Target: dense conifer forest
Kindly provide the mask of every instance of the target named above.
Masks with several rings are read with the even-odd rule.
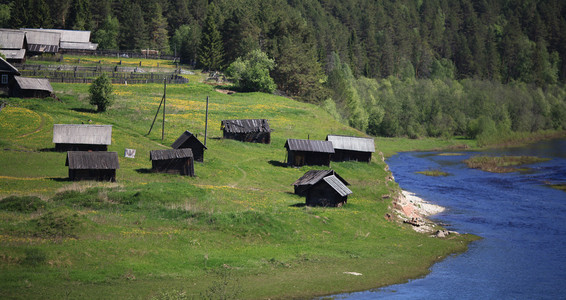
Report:
[[[245,57],[263,57],[269,63],[256,66],[269,66],[267,71],[247,72],[271,77],[281,93],[309,102],[318,103],[335,116],[354,127],[374,135],[419,137],[461,135],[478,138],[517,132],[531,132],[549,129],[566,130],[566,2],[559,0],[271,0],[146,0],[17,0],[3,2],[0,6],[0,24],[7,28],[35,27],[91,30],[93,42],[99,43],[99,49],[155,49],[162,53],[179,55],[182,63],[206,70],[226,70],[236,60],[242,65]],[[268,55],[250,55],[256,49]]]

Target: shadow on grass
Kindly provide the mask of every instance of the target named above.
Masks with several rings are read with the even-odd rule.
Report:
[[[302,207],[305,207],[306,205],[306,203],[298,203],[290,205],[290,207],[300,207],[298,208]]]
[[[270,164],[277,167],[287,167],[287,164],[279,161],[271,160],[270,159],[269,164]]]
[[[41,152],[57,152],[55,147],[50,147],[52,148],[44,148],[38,150]]]
[[[71,110],[78,112],[89,113],[93,113],[94,115],[97,111],[93,109],[87,108],[72,108]]]
[[[71,182],[74,180],[72,180],[68,177],[63,178],[59,177],[52,177],[48,178],[48,179],[58,182]]]
[[[144,168],[138,168],[140,169],[136,169],[135,171],[141,174],[146,174],[153,173],[152,169]]]

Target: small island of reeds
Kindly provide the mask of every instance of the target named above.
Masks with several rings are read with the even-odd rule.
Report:
[[[445,172],[444,172],[438,169],[428,169],[430,170],[416,172],[416,173],[421,174],[428,176],[440,177],[441,176],[447,176],[450,174]]]
[[[475,156],[464,161],[468,167],[472,168],[476,168],[484,171],[496,173],[505,173],[514,172],[520,170],[516,166],[536,163],[543,162],[550,160],[549,158],[543,158],[532,156]]]

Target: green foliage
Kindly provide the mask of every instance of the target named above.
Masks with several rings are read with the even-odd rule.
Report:
[[[200,27],[195,24],[189,25],[183,25],[176,29],[170,43],[172,52],[177,54],[180,58],[181,63],[185,64],[194,65],[197,56],[197,52],[199,47],[200,35]]]
[[[97,112],[105,112],[114,102],[113,87],[111,82],[107,75],[103,73],[103,74],[94,81],[89,88],[90,98],[90,105],[97,105]]]
[[[103,22],[97,31],[93,35],[93,41],[98,43],[98,48],[105,50],[114,49],[118,49],[119,23],[118,18],[108,15]]]
[[[224,53],[221,35],[217,23],[219,13],[213,2],[208,7],[207,17],[206,18],[202,29],[201,40],[198,52],[198,64],[204,69],[208,71],[218,71],[224,68],[224,62],[223,57]]]
[[[209,300],[222,299],[228,300],[231,299],[239,299],[242,292],[238,280],[233,278],[231,271],[225,267],[220,269],[215,272],[218,279],[212,282],[209,287],[205,293],[201,294],[201,298]]]
[[[21,262],[23,265],[30,266],[34,267],[37,266],[44,264],[47,258],[47,257],[46,253],[42,250],[37,248],[27,248],[24,250],[25,256]]]
[[[76,212],[65,209],[60,210],[51,211],[44,214],[35,220],[34,220],[38,233],[42,236],[59,238],[70,237],[75,237],[77,230],[83,221],[81,217]]]
[[[0,210],[4,210],[11,211],[27,213],[28,212],[34,212],[46,206],[46,203],[38,197],[34,196],[10,196],[0,200]]]
[[[249,53],[243,58],[239,58],[233,63],[229,67],[226,72],[227,75],[233,78],[236,82],[236,87],[245,92],[252,92],[256,91],[268,93],[273,93],[276,87],[274,82],[269,73],[275,66],[274,60],[269,58],[266,53],[265,53],[260,50],[254,50]]]
[[[3,28],[9,28],[10,26],[9,21],[10,23],[11,13],[11,5],[9,4],[0,4],[0,26]]]

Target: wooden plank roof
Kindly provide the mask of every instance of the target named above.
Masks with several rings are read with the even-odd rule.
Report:
[[[90,42],[90,37],[91,33],[90,31],[76,30],[54,29],[32,28],[23,28],[20,30],[48,33],[54,33],[60,35],[60,42],[88,43]]]
[[[266,132],[270,132],[272,131],[269,126],[268,119],[239,119],[235,120],[221,120],[221,130],[225,130],[226,132],[233,133],[243,133]]]
[[[332,142],[327,141],[315,140],[293,139],[288,139],[285,145],[286,148],[291,151],[303,151],[310,152],[331,153],[335,153]]]
[[[375,152],[375,147],[374,140],[371,138],[356,137],[352,136],[332,135],[328,135],[326,140],[332,142],[334,149],[347,150],[365,152]]]
[[[1,53],[7,58],[5,59],[24,59],[26,51],[26,49],[1,49],[0,52]],[[1,41],[0,44],[1,46]]]
[[[66,166],[69,166],[69,169],[119,169],[119,162],[117,152],[94,151],[96,152],[78,151],[67,151],[67,157]]]
[[[25,32],[17,30],[7,29],[0,29],[0,48],[5,49],[9,49],[18,50],[24,48]]]
[[[324,177],[323,180],[330,186],[341,196],[346,196],[352,194],[352,191],[345,185],[335,176],[333,175],[329,175],[331,176]]]
[[[30,45],[35,45],[54,46],[58,47],[61,39],[61,34],[58,32],[52,32],[44,30],[36,29],[22,29],[26,35],[27,43]]]
[[[25,90],[31,90],[48,91],[52,93],[53,93],[53,89],[48,79],[40,78],[32,78],[16,76],[14,78],[16,82],[20,89]]]
[[[0,72],[5,73],[7,73],[16,75],[20,75],[20,73],[18,69],[4,59],[5,58],[0,57]]]
[[[178,148],[187,141],[187,140],[192,139],[196,140],[203,148],[207,149],[207,147],[199,140],[192,133],[187,130],[186,131],[182,133],[180,137],[170,146],[175,149],[177,149]]]
[[[342,181],[344,185],[349,185],[349,183],[340,176],[334,171],[334,170],[331,169],[327,170],[310,170],[306,172],[303,176],[296,180],[293,184],[294,186],[307,185],[313,185],[317,183],[325,177],[332,175],[336,176],[338,179]]]
[[[193,157],[192,149],[188,148],[182,148],[180,149],[174,149],[158,150],[154,150],[150,151],[150,160],[163,160],[176,159]]]
[[[111,145],[112,125],[101,125],[79,124],[55,124],[53,128],[53,143],[70,144],[80,144],[103,145]]]

